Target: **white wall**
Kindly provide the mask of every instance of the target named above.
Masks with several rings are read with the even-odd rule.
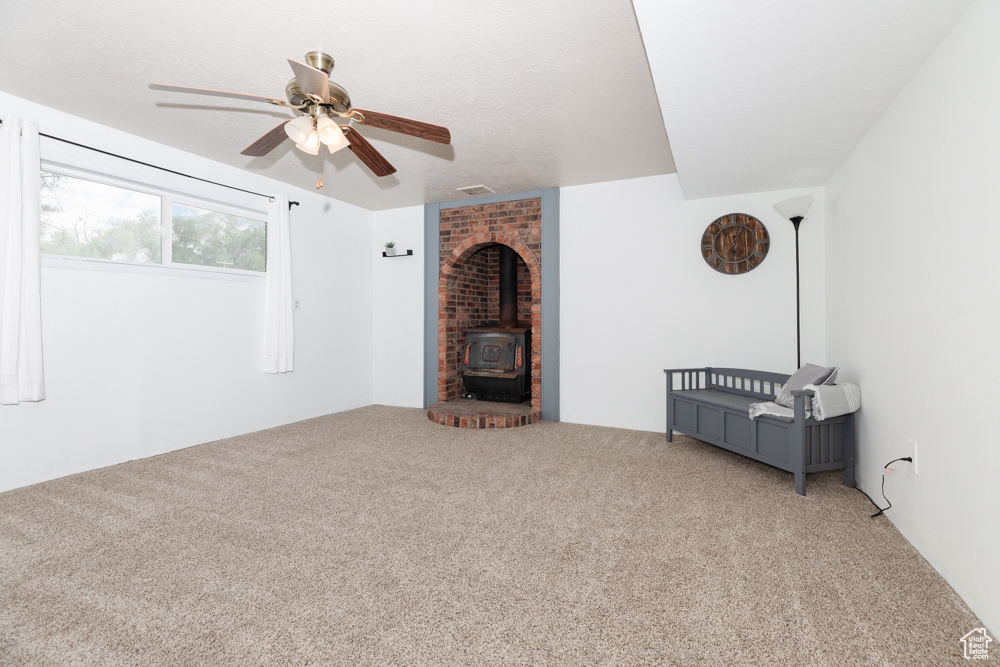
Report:
[[[424,206],[415,206],[375,212],[371,254],[373,261],[373,394],[375,404],[423,408],[424,312]],[[408,257],[384,258],[382,254],[386,241],[394,241],[399,254],[411,249],[415,255]]]
[[[861,384],[864,404],[859,416],[859,485],[878,498],[882,464],[909,453],[909,438],[918,441],[919,476],[907,470],[886,479],[886,492],[894,506],[886,515],[994,632],[1000,632],[1000,451],[995,415],[1000,401],[1000,300],[1000,224],[996,194],[1000,177],[1000,39],[1000,4],[993,0],[976,2],[827,185],[828,356],[844,365],[845,378]]]
[[[302,305],[295,315],[295,373],[273,376],[260,371],[263,330],[264,281],[213,280],[190,271],[141,268],[123,271],[45,266],[42,270],[42,309],[47,398],[42,403],[0,407],[0,491],[86,470],[371,403],[372,212],[153,143],[0,93],[0,109],[39,123],[41,131],[193,175],[262,193],[283,193],[302,203],[291,212],[294,293]],[[204,192],[213,188],[175,177]]]
[[[800,230],[802,261],[802,362],[825,364],[823,191],[819,188],[684,201],[676,175],[669,175],[565,188],[560,193],[561,333],[561,420],[665,432],[665,368],[724,366],[792,373],[796,366],[794,229],[772,209],[775,203],[799,194],[812,194],[816,200]],[[716,273],[701,257],[700,242],[706,227],[719,216],[736,212],[751,214],[765,223],[771,239],[770,253],[761,265],[745,275],[733,276]]]

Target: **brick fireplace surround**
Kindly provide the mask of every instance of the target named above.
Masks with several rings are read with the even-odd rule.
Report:
[[[440,261],[438,307],[438,403],[428,408],[428,416],[433,421],[451,426],[474,428],[510,427],[538,422],[541,417],[541,238],[541,198],[536,198],[442,209],[439,217]],[[510,246],[519,256],[517,271],[518,294],[517,299],[518,324],[531,327],[531,403],[518,407],[508,404],[476,402],[478,410],[468,410],[469,401],[459,399],[464,390],[460,373],[460,356],[465,332],[471,328],[495,324],[499,319],[499,244]]]

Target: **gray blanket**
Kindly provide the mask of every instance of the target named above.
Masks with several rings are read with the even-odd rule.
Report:
[[[861,406],[861,395],[859,386],[849,383],[844,383],[833,385],[807,385],[803,388],[816,392],[806,406],[806,418],[812,417],[819,421],[857,411]],[[750,404],[749,415],[751,419],[764,415],[771,415],[789,419],[795,418],[793,409],[784,407],[772,402]]]

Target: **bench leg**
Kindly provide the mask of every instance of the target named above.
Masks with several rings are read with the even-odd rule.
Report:
[[[845,465],[843,479],[843,484],[849,488],[856,488],[855,469],[855,433],[854,414],[850,414],[845,425],[845,436],[844,459]]]
[[[796,419],[789,427],[789,468],[794,474],[795,488],[796,494],[806,496],[805,483],[805,476],[806,458],[805,454],[806,440],[806,434],[803,396],[795,396],[795,406]]]
[[[666,442],[672,442],[672,414],[671,405],[672,401],[671,392],[671,385],[672,379],[669,373],[667,375],[667,386],[666,409]]]

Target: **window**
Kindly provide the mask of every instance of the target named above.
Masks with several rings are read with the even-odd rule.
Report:
[[[47,254],[94,258],[126,262],[159,264],[162,260],[161,244],[161,202],[158,196],[108,185],[49,171],[42,171],[41,222],[41,252]]]
[[[266,222],[249,212],[156,190],[141,191],[110,176],[105,183],[77,174],[43,169],[41,205],[41,252],[49,255],[95,259],[136,264],[197,267],[232,272],[264,272],[266,268]]]
[[[261,221],[178,203],[172,203],[172,262],[179,263],[265,272],[266,246],[266,224]]]

